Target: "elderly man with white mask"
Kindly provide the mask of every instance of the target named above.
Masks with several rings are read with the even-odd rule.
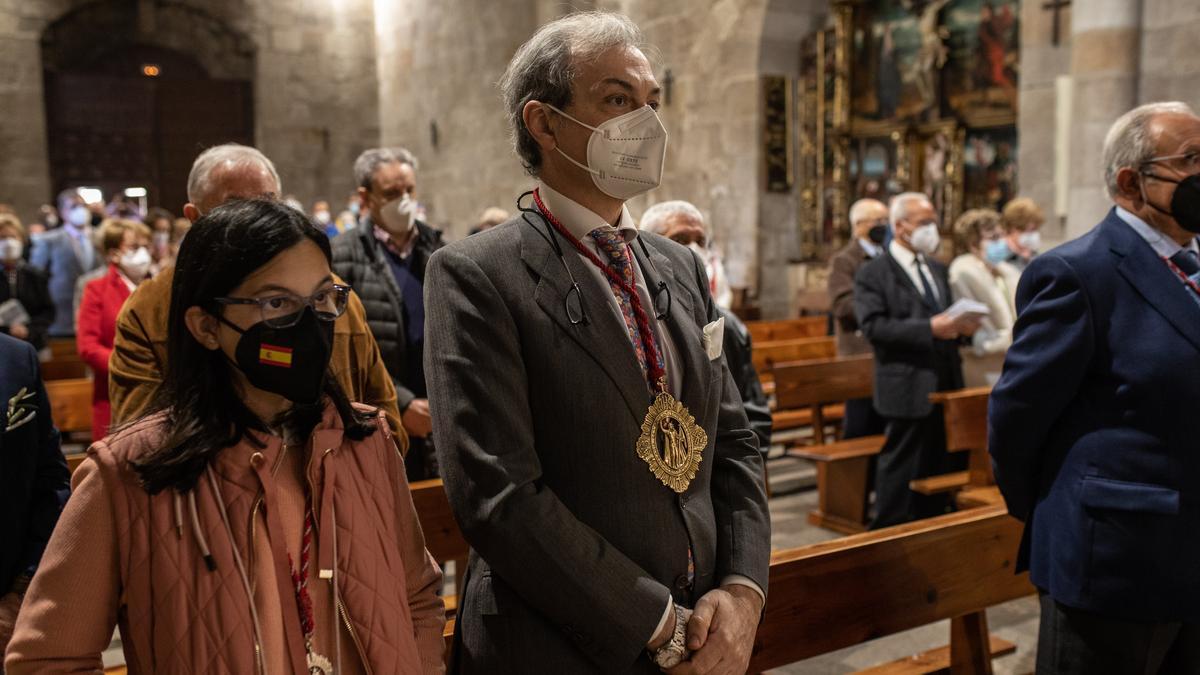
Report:
[[[537,185],[518,200],[519,216],[440,250],[430,260],[426,285],[427,329],[426,368],[438,455],[451,506],[472,550],[458,612],[452,668],[462,673],[643,673],[745,673],[763,604],[770,553],[770,529],[760,455],[722,351],[723,328],[699,258],[684,246],[637,229],[624,202],[659,185],[668,137],[656,111],[661,93],[636,26],[622,15],[581,12],[550,22],[518,49],[499,84],[518,153]]]
[[[875,363],[874,408],[885,418],[887,439],[876,464],[876,514],[871,527],[878,528],[939,514],[949,506],[944,496],[923,497],[909,489],[910,481],[952,470],[945,448],[945,435],[941,410],[930,403],[929,394],[964,386],[957,338],[975,333],[979,326],[979,315],[965,314],[955,316],[947,312],[952,300],[945,266],[932,258],[941,243],[936,213],[927,195],[909,192],[896,196],[890,204],[890,219],[894,238],[883,253],[861,267],[855,277],[854,300],[859,327],[873,348]]]
[[[332,242],[333,268],[362,298],[367,320],[397,391],[397,401],[404,427],[410,438],[410,450],[405,459],[408,478],[413,481],[437,477],[437,468],[430,437],[431,423],[423,364],[425,310],[423,293],[426,267],[431,254],[443,246],[442,233],[421,221],[415,199],[418,161],[412,153],[402,148],[366,149],[357,159],[353,168],[359,197],[366,210],[361,226],[337,236]]]

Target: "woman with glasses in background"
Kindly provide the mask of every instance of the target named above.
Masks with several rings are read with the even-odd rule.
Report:
[[[444,608],[439,596],[441,572],[426,550],[405,478],[404,464],[380,411],[351,403],[328,369],[335,318],[344,312],[351,289],[333,282],[328,239],[301,214],[278,203],[260,200],[228,203],[197,221],[178,254],[170,309],[167,370],[155,411],[92,446],[73,478],[73,492],[28,593],[5,664],[9,673],[102,669],[100,657],[118,623],[130,673],[236,672],[241,673],[421,673],[442,671]]]

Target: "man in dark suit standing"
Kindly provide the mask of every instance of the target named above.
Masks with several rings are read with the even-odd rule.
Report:
[[[667,134],[656,113],[660,92],[636,26],[622,15],[590,12],[566,16],[542,27],[515,54],[499,84],[519,156],[538,182],[533,194],[521,198],[521,216],[434,252],[426,276],[427,377],[437,450],[451,507],[472,550],[460,603],[451,667],[465,673],[655,673],[691,658],[673,673],[744,674],[765,598],[771,538],[760,454],[722,351],[723,331],[700,259],[685,247],[658,235],[638,232],[624,202],[660,183]]]
[[[888,207],[878,200],[866,198],[856,201],[850,208],[849,217],[854,239],[832,257],[827,288],[833,314],[839,357],[872,354],[871,345],[860,332],[854,304],[854,280],[859,269],[867,262],[883,254],[888,226]],[[842,436],[847,439],[884,433],[886,422],[875,409],[871,397],[846,401]]]
[[[30,344],[0,333],[0,409],[4,414],[0,421],[0,527],[0,654],[7,646],[21,601],[69,493],[69,473],[60,445],[59,434],[50,417],[50,406],[41,379],[36,352]]]
[[[908,192],[894,197],[889,213],[894,236],[886,252],[862,267],[856,275],[854,295],[856,313],[861,330],[875,353],[875,408],[887,421],[887,439],[876,464],[876,514],[871,528],[878,528],[938,514],[947,508],[946,498],[921,496],[908,489],[911,480],[945,472],[952,467],[946,451],[942,412],[928,400],[932,392],[961,388],[963,383],[957,338],[977,331],[979,321],[968,314],[953,318],[945,312],[951,302],[946,267],[931,257],[941,243],[936,214],[926,194]]]
[[[1200,399],[1200,269],[1196,233],[1200,232],[1200,119],[1182,102],[1143,105],[1116,120],[1103,147],[1107,190],[1116,207],[1089,233],[1033,260],[1023,275],[1017,293],[1018,318],[1002,376],[990,396],[989,443],[998,482],[1011,513],[1026,524],[1017,569],[1028,569],[1043,598],[1037,672],[1061,674],[1106,673],[1200,673],[1200,461],[1197,454],[1200,424],[1194,403]]]

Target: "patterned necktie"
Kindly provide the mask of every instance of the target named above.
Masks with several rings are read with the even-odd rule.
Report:
[[[602,253],[607,257],[609,265],[630,288],[635,287],[635,280],[632,257],[629,253],[625,239],[620,231],[609,228],[598,228],[589,233]],[[644,380],[649,372],[647,352],[633,308],[632,299],[616,282],[609,278],[609,284],[621,310],[629,337],[643,372]],[[663,359],[660,351],[657,358],[659,368],[663,368]]]
[[[1196,275],[1200,270],[1200,259],[1198,259],[1196,253],[1186,248],[1181,250],[1169,258],[1177,267],[1190,277]]]

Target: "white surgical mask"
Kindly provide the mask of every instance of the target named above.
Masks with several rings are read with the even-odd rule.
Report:
[[[75,205],[68,213],[68,222],[77,227],[81,227],[91,222],[91,212],[85,205]]]
[[[590,173],[594,183],[600,191],[616,199],[624,201],[657,187],[661,181],[666,151],[667,133],[655,110],[648,105],[604,122],[597,127],[585,124],[547,103],[546,106],[593,132],[588,142],[586,165],[566,155],[559,147],[554,148],[567,160]]]
[[[1040,232],[1035,230],[1022,233],[1018,237],[1018,242],[1022,247],[1034,251],[1040,250],[1041,243]]]
[[[315,212],[314,217],[317,222],[323,225],[329,224],[331,220],[331,216],[329,211],[325,210]]]
[[[151,264],[152,258],[148,250],[144,247],[140,247],[133,251],[128,251],[122,254],[119,261],[119,266],[128,278],[135,283],[141,281],[145,278]]]
[[[938,248],[940,244],[940,235],[936,223],[927,223],[916,228],[909,237],[909,242],[916,251],[928,255],[933,254]]]
[[[401,235],[409,232],[416,226],[417,203],[406,194],[400,198],[392,200],[384,204],[380,211],[381,226],[391,235]]]
[[[23,251],[23,242],[19,239],[11,238],[0,239],[0,261],[9,262],[15,261],[21,258]]]

